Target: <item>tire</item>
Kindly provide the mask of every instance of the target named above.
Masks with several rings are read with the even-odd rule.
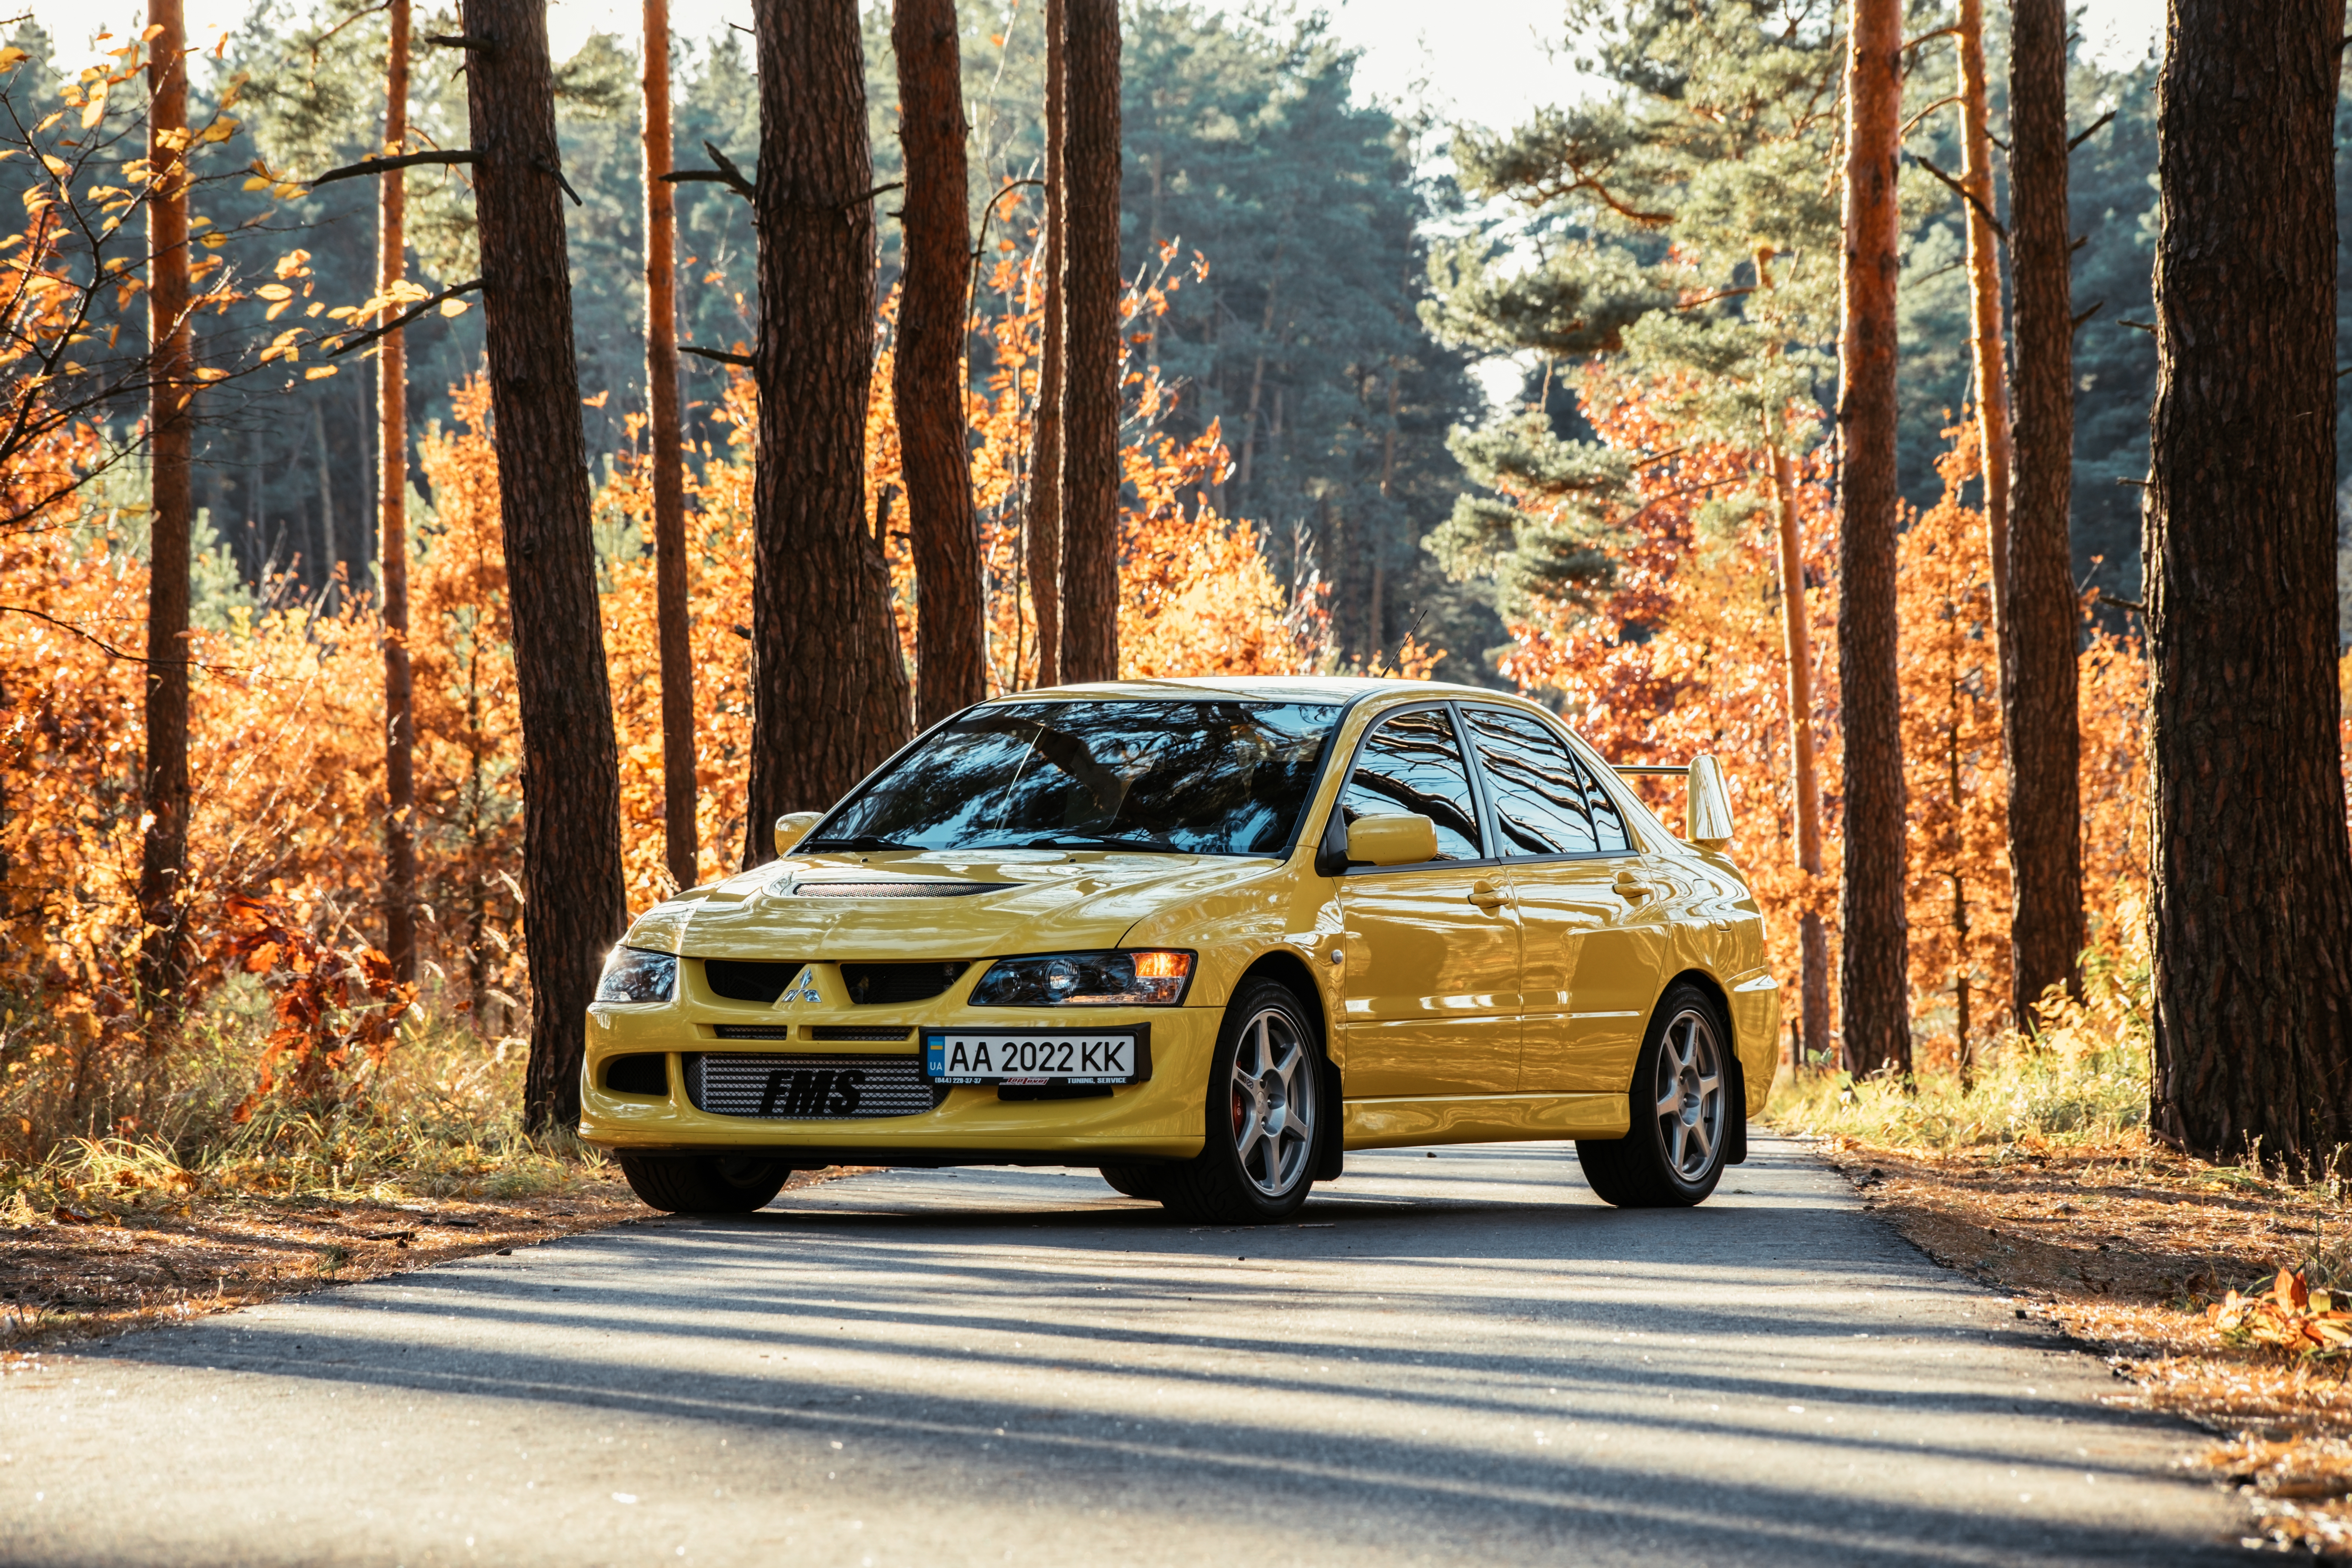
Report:
[[[724,1215],[748,1214],[764,1207],[782,1188],[793,1168],[777,1162],[732,1157],[658,1158],[621,1155],[617,1161],[632,1191],[650,1207],[667,1212]]]
[[[1606,1203],[1626,1208],[1692,1206],[1704,1201],[1717,1186],[1733,1142],[1734,1117],[1744,1124],[1745,1104],[1734,1092],[1738,1081],[1729,1044],[1731,1033],[1718,1005],[1697,985],[1681,981],[1669,987],[1655,1009],[1629,1089],[1630,1131],[1620,1141],[1579,1141],[1575,1147],[1589,1185]]]
[[[1160,1167],[1135,1165],[1109,1165],[1099,1168],[1099,1173],[1108,1184],[1125,1197],[1157,1201],[1159,1179],[1164,1173]]]
[[[1323,1124],[1335,1109],[1327,1105],[1319,1044],[1310,1014],[1286,987],[1262,977],[1243,984],[1226,1011],[1209,1076],[1203,1150],[1194,1160],[1155,1172],[1155,1194],[1171,1212],[1195,1222],[1242,1225],[1278,1222],[1298,1213],[1314,1184]]]

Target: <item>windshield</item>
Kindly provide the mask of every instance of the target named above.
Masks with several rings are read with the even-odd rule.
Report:
[[[980,707],[931,735],[890,771],[845,802],[802,848],[1110,847],[1208,854],[1274,854],[1289,845],[1340,706],[1234,701],[1133,700],[1003,703]]]

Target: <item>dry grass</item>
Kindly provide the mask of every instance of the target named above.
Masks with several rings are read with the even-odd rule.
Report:
[[[1924,1078],[1914,1092],[1816,1074],[1778,1085],[1769,1115],[1780,1129],[1809,1136],[1875,1211],[1937,1261],[1973,1276],[2099,1350],[2146,1405],[2189,1417],[2226,1437],[2191,1463],[2240,1484],[2264,1543],[2352,1559],[2352,1358],[2295,1355],[2221,1333],[2209,1310],[2230,1289],[2252,1292],[2283,1268],[2301,1270],[2314,1289],[2352,1286],[2352,1212],[2343,1183],[2288,1184],[2241,1167],[2210,1165],[2154,1146],[2145,1127],[2146,1058],[2125,1007],[2110,1006],[2107,1028],[2090,1026],[2098,997],[2035,1046],[2010,1040],[1965,1094],[1951,1076]]]
[[[517,1118],[524,1058],[518,1041],[480,1037],[462,1017],[415,1014],[381,1068],[362,1074],[338,1100],[304,1104],[272,1100],[242,1123],[232,1113],[248,1091],[266,1000],[256,986],[231,985],[192,1026],[163,1082],[141,1094],[147,1110],[127,1125],[119,1104],[61,1138],[51,1134],[36,1157],[0,1158],[0,1359],[21,1364],[38,1349],[175,1321],[290,1294],[609,1226],[647,1213],[602,1155],[566,1137],[530,1137]],[[25,1148],[37,1123],[71,1100],[37,1066],[0,1080],[0,1109]],[[796,1187],[837,1173],[795,1174]]]

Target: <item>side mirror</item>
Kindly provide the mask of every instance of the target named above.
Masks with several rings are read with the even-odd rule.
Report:
[[[1701,753],[1693,759],[1687,769],[1686,823],[1685,837],[1691,842],[1709,850],[1722,851],[1727,849],[1733,838],[1733,818],[1727,786],[1719,763],[1713,755]]]
[[[1346,829],[1347,858],[1352,863],[1389,866],[1425,863],[1436,859],[1437,845],[1433,819],[1415,813],[1360,816]]]
[[[782,815],[776,820],[773,835],[773,847],[779,857],[787,854],[823,816],[820,812],[798,812]]]

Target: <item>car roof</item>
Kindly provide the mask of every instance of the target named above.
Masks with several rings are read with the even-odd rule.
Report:
[[[1255,700],[1316,703],[1348,703],[1361,698],[1385,694],[1429,699],[1463,698],[1515,700],[1515,694],[1471,685],[1388,678],[1236,675],[1233,676],[1131,679],[1061,686],[1000,696],[992,701],[1233,698]]]

